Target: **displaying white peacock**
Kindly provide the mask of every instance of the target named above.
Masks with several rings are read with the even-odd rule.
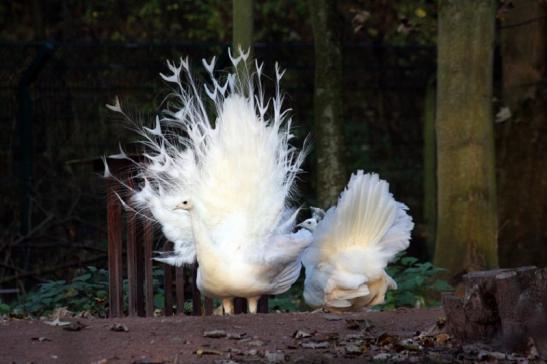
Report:
[[[377,174],[365,174],[360,170],[351,176],[347,187],[340,195],[337,206],[327,210],[322,220],[318,221],[321,217],[319,210],[314,210],[314,216],[299,225],[313,232],[313,242],[305,252],[303,258],[305,273],[304,297],[306,302],[313,307],[324,307],[336,310],[352,310],[383,303],[386,291],[397,288],[397,283],[384,271],[388,263],[398,253],[409,246],[410,233],[414,225],[405,205],[396,201],[390,192],[388,183],[380,179]]]
[[[142,184],[133,190],[129,205],[138,211],[147,210],[162,227],[165,236],[174,243],[174,252],[156,259],[177,266],[198,260],[197,285],[200,291],[207,296],[221,298],[226,313],[233,313],[233,297],[248,298],[249,312],[256,313],[258,297],[265,294],[274,295],[286,292],[298,277],[301,269],[301,252],[312,242],[312,233],[304,230],[292,234],[298,211],[289,206],[295,192],[294,185],[306,152],[305,147],[300,150],[292,145],[291,120],[282,106],[283,99],[279,84],[283,75],[276,63],[275,96],[266,101],[261,81],[263,65],[255,62],[251,71],[247,67],[248,54],[240,51],[239,57],[229,56],[236,73],[229,73],[224,83],[217,79],[214,69],[216,59],[203,63],[211,82],[203,87],[207,98],[200,91],[192,76],[188,60],[181,60],[179,65],[168,62],[171,75],[160,75],[176,87],[170,103],[152,129],[144,127],[138,128],[145,149],[144,162],[134,161],[122,151],[113,157],[131,159]],[[124,114],[118,101],[110,109]],[[187,77],[187,87],[181,80],[181,73]]]

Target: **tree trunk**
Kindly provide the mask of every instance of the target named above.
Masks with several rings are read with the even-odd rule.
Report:
[[[335,203],[346,182],[346,175],[344,161],[344,143],[342,123],[343,111],[343,72],[341,32],[335,0],[309,0],[308,3],[311,15],[315,46],[315,76],[314,99],[314,133],[316,160],[317,189],[318,203],[321,207],[327,207]]]
[[[496,267],[498,263],[497,256],[497,226],[494,143],[492,114],[493,60],[495,29],[495,0],[442,0],[440,4],[438,31],[437,105],[436,114],[438,205],[435,263],[449,270],[449,275],[458,276],[465,272]]]
[[[547,3],[518,0],[513,2],[514,6],[504,19],[501,31],[503,72],[503,106],[508,107],[512,115],[510,119],[496,125],[498,154],[499,208],[500,234],[500,265],[510,267],[531,264],[542,266],[547,265],[547,237],[546,233],[547,219],[547,138],[547,105],[543,85],[546,76],[547,34]]]
[[[426,90],[424,106],[424,126],[423,133],[424,143],[423,152],[424,174],[424,217],[427,251],[431,260],[433,258],[435,249],[435,236],[437,212],[437,207],[436,203],[437,193],[436,162],[435,123],[435,105],[436,93],[434,79],[428,83]]]
[[[233,46],[236,53],[239,46],[245,51],[253,46],[254,19],[253,8],[253,0],[233,0]]]

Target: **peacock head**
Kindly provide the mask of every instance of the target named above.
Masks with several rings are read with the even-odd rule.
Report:
[[[318,224],[318,222],[317,218],[313,218],[313,217],[305,220],[296,226],[298,226],[308,230],[312,232],[314,231]]]
[[[185,200],[178,204],[177,204],[174,210],[189,210],[193,208],[193,207],[190,201],[189,200]]]

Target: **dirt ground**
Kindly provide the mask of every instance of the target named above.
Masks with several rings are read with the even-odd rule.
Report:
[[[149,363],[283,363],[353,363],[373,361],[404,362],[442,362],[465,361],[466,356],[482,360],[491,359],[499,360],[502,354],[483,350],[482,359],[478,348],[467,350],[453,342],[447,334],[443,333],[443,311],[438,309],[422,310],[399,309],[387,312],[366,312],[336,315],[321,312],[313,313],[277,313],[252,315],[193,317],[172,317],[107,319],[61,318],[62,326],[53,326],[43,321],[6,319],[0,320],[0,363]]]

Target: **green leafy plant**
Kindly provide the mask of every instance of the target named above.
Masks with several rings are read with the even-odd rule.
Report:
[[[75,312],[81,312],[86,311],[97,316],[104,317],[106,314],[108,298],[108,271],[90,266],[83,270],[79,271],[74,279],[69,283],[63,280],[53,281],[41,284],[37,290],[28,293],[20,297],[16,302],[11,305],[11,313],[18,315],[31,315],[36,316],[46,314],[58,307],[65,307],[69,310]]]
[[[443,269],[435,266],[429,262],[419,262],[417,258],[401,255],[387,268],[387,273],[394,278],[398,286],[398,290],[391,290],[386,293],[385,304],[377,306],[378,308],[391,309],[398,307],[434,307],[440,304],[438,298],[441,292],[447,292],[453,289],[447,281],[439,278],[439,274],[446,271]]]
[[[10,314],[8,313],[12,310],[11,309],[9,305],[5,303],[0,299],[0,315],[1,315]]]

